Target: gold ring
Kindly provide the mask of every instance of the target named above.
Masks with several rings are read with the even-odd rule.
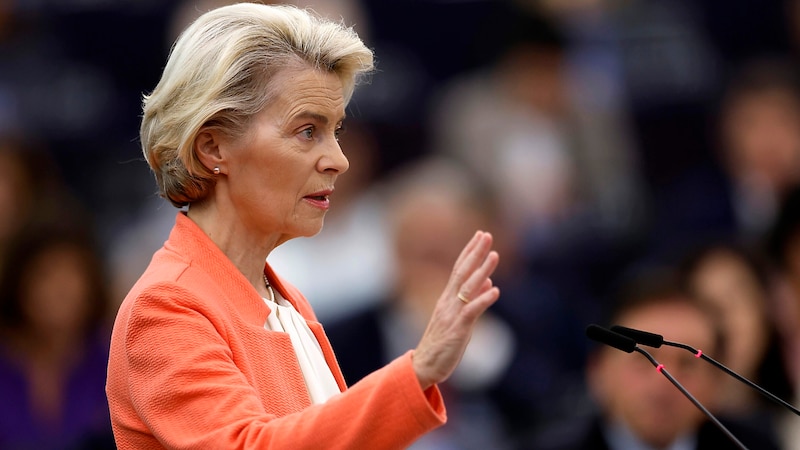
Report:
[[[462,301],[462,302],[466,304],[470,302],[470,299],[466,297],[463,293],[459,292],[457,295],[458,299]]]

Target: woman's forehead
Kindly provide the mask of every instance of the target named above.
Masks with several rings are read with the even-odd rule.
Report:
[[[275,93],[274,99],[267,109],[284,115],[288,118],[303,115],[320,120],[338,122],[344,118],[344,99],[342,82],[335,73],[306,67],[301,69],[293,68],[288,68],[275,75],[272,84],[272,89]]]

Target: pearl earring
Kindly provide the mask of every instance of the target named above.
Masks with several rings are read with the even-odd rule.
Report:
[[[215,175],[219,175],[220,173],[220,168],[217,166],[215,166],[213,170],[213,172]]]

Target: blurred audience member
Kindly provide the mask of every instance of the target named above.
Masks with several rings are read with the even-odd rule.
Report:
[[[775,217],[780,204],[788,191],[800,182],[800,78],[796,67],[788,62],[772,61],[757,61],[745,66],[734,78],[724,97],[720,113],[721,153],[722,162],[731,180],[731,199],[740,232],[758,237],[767,231]]]
[[[586,360],[586,340],[583,334],[586,318],[594,313],[578,310],[569,297],[574,293],[563,288],[525,264],[519,258],[521,251],[519,243],[512,240],[510,234],[498,229],[496,247],[503,252],[503,262],[493,276],[494,283],[502,289],[502,301],[492,306],[491,312],[510,326],[515,336],[515,353],[504,375],[490,390],[490,395],[503,414],[509,433],[517,440],[519,436],[526,436],[538,429],[544,429],[574,415],[575,410],[584,407],[585,397],[582,376]],[[577,290],[587,289],[581,285]]]
[[[742,240],[749,245],[757,245],[774,220],[778,206],[786,194],[800,179],[800,88],[796,66],[783,60],[759,59],[745,64],[732,74],[716,108],[717,115],[709,130],[714,139],[708,146],[714,149],[710,159],[681,172],[656,198],[658,214],[654,221],[653,244],[657,253],[674,252],[676,248],[690,248],[710,239],[725,238]]]
[[[447,86],[433,118],[436,150],[462,160],[497,192],[501,202],[499,212],[510,230],[533,239],[553,233],[561,222],[572,213],[577,187],[576,168],[569,141],[569,131],[565,122],[567,111],[563,71],[563,46],[555,33],[536,34],[542,27],[537,23],[529,27],[515,27],[513,41],[503,52],[503,57],[486,70],[464,76]]]
[[[723,449],[739,448],[650,363],[643,355],[630,354],[602,345],[593,352],[587,370],[588,387],[598,407],[597,414],[581,426],[573,424],[545,435],[529,448],[544,449],[601,449],[618,450],[641,449]],[[726,341],[722,328],[717,325],[713,313],[680,289],[676,277],[659,275],[639,277],[625,289],[621,302],[611,317],[611,323],[660,334],[669,340],[686,343],[714,355],[723,355]],[[724,374],[711,365],[699,360],[683,349],[663,347],[656,349],[647,349],[658,362],[702,404],[715,412],[720,399],[719,382]],[[770,434],[764,430],[722,419],[728,429],[750,449],[778,449]]]
[[[784,358],[795,395],[789,402],[796,406],[800,403],[800,187],[794,189],[784,200],[768,239],[769,252],[775,266],[776,286],[776,303],[775,320],[783,342]],[[798,427],[798,417],[787,413],[781,427],[784,441],[787,445],[787,449],[800,449],[800,427]]]
[[[768,248],[775,265],[779,295],[776,316],[779,329],[788,344],[787,351],[788,362],[791,375],[794,380],[800,380],[800,188],[796,188],[783,202],[776,221],[769,235]]]
[[[773,318],[774,304],[767,266],[754,253],[743,246],[730,243],[707,245],[687,256],[683,269],[686,285],[699,301],[707,303],[716,312],[727,340],[725,363],[729,368],[781,398],[786,399],[791,398],[791,388],[783,359],[781,343]],[[752,388],[731,377],[720,379],[719,388],[723,394],[718,402],[719,410],[725,414],[747,420],[765,427],[774,427],[772,403]]]
[[[326,331],[338,356],[346,381],[352,384],[399,355],[408,344],[416,342],[423,333],[439,292],[446,284],[452,270],[448,262],[458,255],[460,248],[476,229],[491,230],[487,215],[486,198],[469,172],[443,160],[433,159],[421,162],[403,170],[385,188],[394,265],[391,293],[384,301],[326,324]],[[479,321],[461,362],[451,378],[441,386],[448,405],[448,425],[425,436],[411,448],[418,449],[503,449],[506,440],[501,416],[486,394],[502,379],[512,360],[516,346],[515,337],[508,325],[493,315],[490,309]]]
[[[106,284],[100,259],[85,230],[66,226],[62,224],[39,225],[28,228],[16,237],[9,253],[10,264],[5,265],[0,283],[0,399],[0,448],[75,449],[114,448],[104,388],[108,353],[107,305]]]
[[[572,76],[567,43],[554,24],[525,10],[512,9],[502,29],[486,41],[497,45],[482,50],[498,55],[490,64],[473,72],[463,74],[444,87],[442,95],[436,102],[431,120],[435,150],[456,157],[465,162],[498,192],[499,212],[509,230],[520,234],[533,254],[541,247],[551,246],[573,228],[611,233],[628,232],[635,222],[636,200],[638,195],[634,160],[624,122],[611,102],[584,94],[583,82]]]
[[[465,163],[496,196],[496,220],[515,247],[519,264],[525,264],[537,278],[554,287],[565,307],[587,317],[594,317],[603,306],[601,299],[607,280],[638,238],[643,224],[643,191],[626,126],[619,107],[613,101],[586,94],[590,81],[575,78],[571,49],[558,29],[547,19],[513,7],[505,18],[504,27],[487,36],[484,51],[497,57],[487,65],[453,79],[435,100],[430,123],[435,153],[449,155]]]

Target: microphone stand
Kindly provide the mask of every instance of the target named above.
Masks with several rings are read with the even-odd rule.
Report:
[[[669,373],[662,364],[658,363],[653,356],[638,346],[636,340],[624,334],[613,331],[591,323],[586,329],[586,334],[589,338],[628,353],[635,351],[646,357],[656,369],[657,371],[661,373],[720,429],[739,449],[748,450],[746,446],[743,444],[710,412]],[[664,341],[660,336],[650,334],[654,337],[658,337],[659,340]],[[660,346],[662,342],[657,342],[655,346]],[[630,330],[637,331],[630,329],[624,329],[620,331]]]
[[[710,363],[736,379],[746,384],[771,400],[787,408],[795,414],[800,416],[800,410],[751,381],[710,357],[706,355],[700,350],[698,350],[686,344],[667,341],[666,340],[662,342],[665,345],[684,349],[692,353],[697,357],[702,359]]]
[[[785,407],[800,417],[800,410],[761,387],[705,354],[700,350],[694,348],[686,344],[667,341],[661,335],[617,325],[611,327],[611,331],[615,332],[632,339],[637,343],[651,347],[658,348],[664,345],[680,348],[693,353],[695,357],[703,359],[715,366],[734,378],[756,390],[774,402]]]
[[[740,441],[709,411],[690,393],[669,373],[663,365],[659,363],[646,351],[637,346],[633,350],[645,356],[651,363],[655,367],[657,371],[661,373],[677,388],[699,409],[738,447],[743,450],[748,450],[746,446]]]

